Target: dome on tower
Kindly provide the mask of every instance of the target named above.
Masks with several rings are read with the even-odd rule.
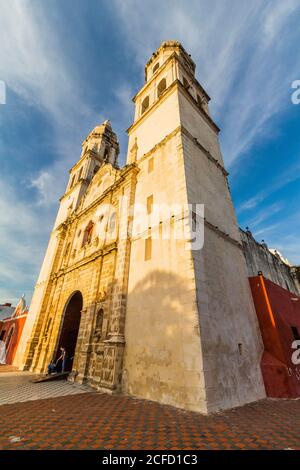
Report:
[[[103,123],[95,127],[90,134],[90,135],[95,133],[99,134],[103,133],[107,130],[111,131],[112,133],[112,128],[111,124],[109,120],[105,120]]]

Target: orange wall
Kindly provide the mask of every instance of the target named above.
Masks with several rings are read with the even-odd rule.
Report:
[[[5,342],[7,339],[11,328],[14,324],[15,328],[13,334],[10,341],[9,346],[6,353],[6,364],[12,364],[17,348],[21,335],[26,320],[26,316],[22,316],[20,317],[12,318],[8,320],[3,321],[0,325],[0,335],[1,331],[5,330],[5,335],[3,339]]]
[[[264,345],[264,353],[262,358],[261,365],[266,391],[268,396],[277,397],[296,397],[300,396],[300,365],[292,364],[292,353],[296,350],[291,348],[294,340],[291,326],[296,326],[300,334],[300,296],[296,302],[291,299],[298,297],[294,294],[259,275],[249,279],[251,289]]]

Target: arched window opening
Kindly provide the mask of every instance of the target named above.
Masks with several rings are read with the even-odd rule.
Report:
[[[157,89],[157,95],[159,98],[164,91],[165,91],[166,87],[166,80],[164,77],[159,83]]]
[[[104,311],[101,307],[97,313],[96,320],[95,330],[97,333],[101,333],[102,329],[103,321]]]
[[[157,62],[153,68],[153,74],[158,70],[159,66],[159,62]]]
[[[141,109],[141,114],[142,114],[148,109],[149,105],[149,96],[146,96],[142,102]]]
[[[85,230],[84,233],[82,245],[83,246],[91,242],[94,227],[94,223],[91,221],[90,221]]]
[[[93,170],[94,176],[98,171],[100,167],[97,165],[93,168],[95,169]]]
[[[81,179],[83,170],[83,168],[82,166],[79,172],[78,179],[78,181]]]
[[[104,161],[106,161],[107,163],[109,156],[109,149],[107,146],[104,151]]]

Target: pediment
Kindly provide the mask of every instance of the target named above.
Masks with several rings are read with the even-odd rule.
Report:
[[[82,208],[87,207],[105,191],[111,186],[113,185],[116,179],[116,175],[120,170],[115,169],[110,163],[105,163],[97,172],[92,179],[90,184],[82,201]]]

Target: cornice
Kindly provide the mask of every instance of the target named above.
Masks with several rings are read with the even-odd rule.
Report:
[[[69,218],[68,218],[57,227],[54,232],[64,229],[71,224],[72,224],[74,220],[80,218],[84,214],[88,214],[93,208],[99,204],[112,192],[118,188],[121,184],[126,183],[126,180],[130,177],[136,177],[137,173],[140,171],[137,164],[135,162],[124,166],[124,168],[120,170],[119,177],[114,183],[110,186],[98,197],[87,207],[83,208],[77,212],[75,210]]]
[[[167,59],[159,68],[155,73],[142,87],[135,95],[132,99],[132,100],[135,104],[137,98],[142,94],[143,94],[145,90],[150,87],[153,82],[154,81],[155,81],[160,73],[165,69],[166,69],[168,64],[174,59],[178,59],[178,56],[175,52],[171,54]]]
[[[218,134],[220,130],[211,117],[200,107],[196,101],[191,95],[185,88],[178,78],[176,79],[148,109],[127,129],[127,133],[129,134],[138,127],[150,115],[160,106],[162,102],[174,92],[174,90],[179,89],[183,92],[184,95],[204,119],[209,126]]]
[[[176,60],[185,71],[189,77],[190,80],[199,88],[201,92],[206,98],[209,103],[211,99],[207,92],[196,78],[191,72],[186,65],[183,59],[175,52],[170,55],[149,80],[142,87],[135,95],[131,100],[135,103],[137,98],[147,90],[147,88],[151,85],[153,81],[155,81],[162,71],[166,68],[169,63]]]
[[[87,186],[89,185],[89,181],[88,179],[80,178],[70,189],[59,198],[59,202],[60,202],[65,198],[71,194],[76,187],[82,183],[87,185]]]
[[[175,81],[185,96],[191,103],[213,130],[218,134],[220,131],[220,129],[211,117],[199,106],[197,102],[193,97],[186,89],[182,83],[178,80]]]
[[[149,157],[154,153],[161,147],[165,145],[168,141],[176,135],[182,130],[182,126],[179,126],[172,131],[172,132],[167,135],[159,142],[141,157],[137,160],[137,162],[138,164],[142,162]]]
[[[181,130],[183,134],[187,136],[192,142],[195,146],[196,146],[205,154],[207,158],[219,168],[226,178],[229,174],[226,170],[219,162],[215,157],[213,157],[211,153],[199,142],[197,138],[193,137],[187,129],[183,126],[181,126]]]
[[[141,157],[137,162],[140,163],[149,157],[154,153],[161,147],[165,145],[169,140],[179,133],[181,133],[188,137],[193,144],[199,148],[206,157],[222,172],[226,178],[229,174],[223,166],[219,163],[217,159],[213,157],[211,153],[194,137],[192,135],[185,127],[180,125],[176,128],[170,133],[166,136],[158,143]]]
[[[205,218],[204,217],[204,222],[207,227],[211,230],[218,234],[220,236],[225,240],[236,246],[241,250],[243,251],[243,246],[241,242],[236,239],[232,237],[228,234],[222,230],[217,226],[216,226],[210,222]]]
[[[50,282],[61,277],[81,267],[94,261],[100,257],[102,257],[112,252],[113,251],[117,251],[118,247],[118,244],[119,243],[115,242],[109,245],[108,245],[104,248],[102,248],[98,250],[92,254],[77,262],[65,268],[63,268],[56,272],[51,274],[50,278]]]
[[[100,162],[103,162],[103,160],[97,153],[90,149],[88,149],[76,163],[70,168],[69,173],[71,173],[75,168],[80,166],[82,163],[84,159],[91,158],[96,160]]]

